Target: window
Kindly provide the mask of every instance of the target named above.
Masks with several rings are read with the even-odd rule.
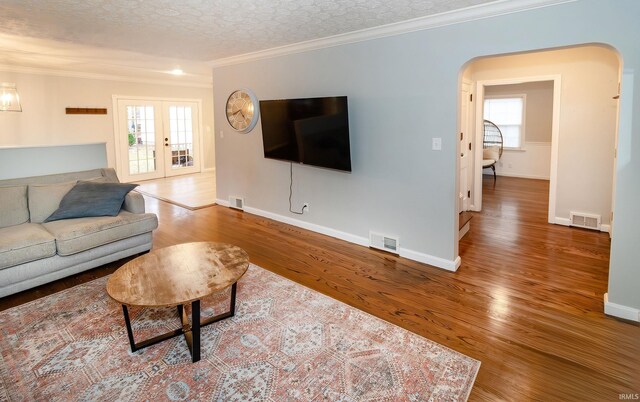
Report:
[[[525,95],[496,98],[485,98],[484,105],[484,119],[489,120],[496,124],[501,130],[503,137],[503,144],[504,148],[511,148],[518,149],[522,147],[524,140],[524,111]]]

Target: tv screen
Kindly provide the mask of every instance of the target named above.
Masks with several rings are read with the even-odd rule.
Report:
[[[347,96],[331,97],[296,99],[270,100],[259,101],[264,151],[265,158],[277,159],[344,171],[351,171]]]

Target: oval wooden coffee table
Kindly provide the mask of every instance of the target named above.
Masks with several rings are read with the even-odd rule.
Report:
[[[112,274],[107,283],[107,292],[111,298],[121,304],[132,352],[174,337],[184,334],[194,363],[200,360],[200,328],[234,315],[235,309],[237,281],[244,275],[248,268],[249,261],[247,253],[239,247],[227,244],[207,242],[181,244],[155,250],[129,261]],[[183,327],[167,333],[136,343],[134,339],[127,306],[148,307],[168,307],[177,306],[178,314],[182,321]],[[231,287],[230,307],[229,311],[201,321],[200,314],[200,299],[228,288]],[[192,315],[191,326],[184,307],[191,302]]]

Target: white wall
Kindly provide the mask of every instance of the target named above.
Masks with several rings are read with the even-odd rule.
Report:
[[[215,168],[215,155],[213,133],[205,128],[213,126],[213,98],[211,89],[192,87],[69,77],[0,71],[0,81],[16,83],[23,109],[22,113],[8,112],[0,113],[0,146],[60,145],[102,142],[107,143],[107,156],[109,167],[115,167],[115,157],[112,100],[112,95],[119,95],[203,99],[203,139],[205,168]],[[65,107],[108,108],[108,115],[65,115]]]
[[[485,97],[493,96],[526,95],[524,123],[525,139],[520,150],[513,150],[505,149],[502,157],[496,167],[496,175],[549,180],[550,174],[551,141],[553,102],[553,81],[540,81],[518,84],[485,86]],[[473,64],[467,69],[470,74]]]
[[[561,89],[556,198],[556,218],[567,221],[571,211],[602,215],[602,224],[609,224],[612,198],[613,165],[616,125],[617,101],[612,98],[617,92],[620,64],[617,54],[610,49],[602,46],[582,46],[567,49],[480,59],[473,62],[470,67],[475,81],[480,81],[551,75],[560,75],[562,83]],[[546,147],[527,145],[527,152],[542,159],[530,161],[529,165],[541,168],[547,160]],[[501,169],[508,171],[508,163],[514,164],[518,156],[516,152],[504,152]]]
[[[363,239],[370,229],[400,235],[401,247],[417,252],[410,256],[431,255],[451,262],[457,257],[457,162],[458,158],[457,101],[460,70],[469,61],[477,57],[597,42],[607,43],[619,50],[627,68],[640,70],[640,28],[635,17],[640,14],[640,2],[633,0],[604,1],[583,0],[564,4],[362,42],[214,68],[216,133],[224,132],[224,138],[216,137],[218,198],[225,199],[230,195],[244,195],[249,205],[282,217],[293,218],[288,211],[289,165],[263,158],[260,126],[247,135],[234,134],[225,122],[223,105],[229,93],[236,88],[249,87],[262,99],[332,95],[349,95],[353,174],[347,174],[306,167],[296,167],[295,202],[311,202],[312,212],[297,218],[306,223],[324,226]],[[609,301],[640,309],[640,270],[639,266],[640,210],[636,207],[640,194],[640,124],[631,124],[627,140],[628,158],[618,163],[616,212],[611,259]],[[568,106],[568,119],[587,119],[585,112]],[[442,137],[442,152],[431,151],[432,137]],[[640,115],[640,102],[636,102],[627,119],[636,121]],[[636,80],[632,94],[640,99],[640,80]],[[585,157],[569,152],[569,159]]]
[[[499,176],[504,176],[526,178],[532,179],[549,180],[550,176],[551,152],[551,143],[538,143],[526,142],[522,150],[511,150],[505,149],[501,158],[496,166],[496,174]],[[492,174],[491,170],[487,169],[482,172],[488,175]]]

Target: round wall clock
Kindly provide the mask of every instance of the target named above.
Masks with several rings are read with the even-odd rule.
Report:
[[[226,103],[226,118],[233,129],[242,133],[248,133],[254,128],[257,122],[259,113],[259,108],[258,101],[254,94],[249,89],[240,89],[231,93]]]

